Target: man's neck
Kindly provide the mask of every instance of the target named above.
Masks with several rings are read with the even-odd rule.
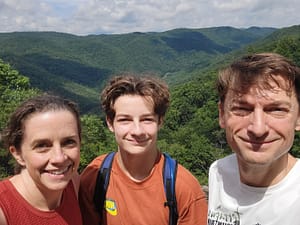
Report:
[[[285,178],[285,177],[293,167],[295,164],[297,160],[296,158],[289,154],[287,154],[278,159],[270,164],[266,165],[256,165],[250,164],[252,165],[239,163],[239,167],[240,177],[241,182],[247,185],[255,187],[266,187],[274,185],[278,183]]]

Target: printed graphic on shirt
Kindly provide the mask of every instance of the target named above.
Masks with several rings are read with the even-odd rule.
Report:
[[[236,211],[229,211],[225,209],[222,210],[221,207],[219,207],[215,210],[209,210],[208,215],[208,225],[240,225],[240,214]]]
[[[115,201],[110,199],[106,199],[105,202],[105,208],[108,213],[114,216],[118,215],[117,214],[117,208],[116,203]]]

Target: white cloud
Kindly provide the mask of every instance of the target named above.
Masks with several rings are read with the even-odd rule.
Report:
[[[242,9],[252,8],[253,6],[253,5],[257,4],[257,0],[245,0],[235,1],[229,0],[231,1],[225,0],[214,0],[216,1],[211,1],[213,2],[213,6],[221,10],[230,11],[234,11]]]
[[[286,27],[291,25],[300,24],[300,4],[295,0],[266,0],[262,1],[256,0],[148,0],[43,0],[0,0],[0,32],[23,31],[54,31],[70,33],[81,35],[96,33],[125,33],[137,31],[143,32],[158,31],[163,31],[181,27],[192,28],[197,28],[219,26],[247,27],[252,26]]]

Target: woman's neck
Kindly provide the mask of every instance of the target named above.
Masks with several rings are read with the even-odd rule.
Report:
[[[43,211],[50,211],[55,209],[60,206],[60,202],[61,204],[63,190],[59,191],[54,191],[43,189],[43,190],[39,187],[34,182],[26,170],[22,170],[20,174],[13,176],[10,180],[14,186],[17,190],[27,202],[35,208],[36,208]]]

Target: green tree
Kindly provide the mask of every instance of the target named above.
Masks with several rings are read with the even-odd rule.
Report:
[[[22,101],[39,93],[40,92],[36,89],[31,88],[28,78],[19,74],[19,72],[13,69],[12,69],[10,65],[5,63],[0,59],[0,110],[1,108],[0,115],[0,126],[1,132],[5,127],[9,116]],[[0,150],[0,179],[8,176],[13,174],[13,166],[14,162],[8,150],[3,148],[3,144],[1,141]]]
[[[114,136],[112,134],[105,125],[103,119],[96,115],[84,115],[81,117],[82,127],[82,138],[81,153],[81,157],[79,171],[81,171],[96,157],[102,154],[112,151],[116,150],[116,145],[114,140]]]
[[[300,64],[300,38],[289,37],[285,37],[277,41],[275,51],[276,52],[287,57],[288,58],[292,60],[299,66]]]

